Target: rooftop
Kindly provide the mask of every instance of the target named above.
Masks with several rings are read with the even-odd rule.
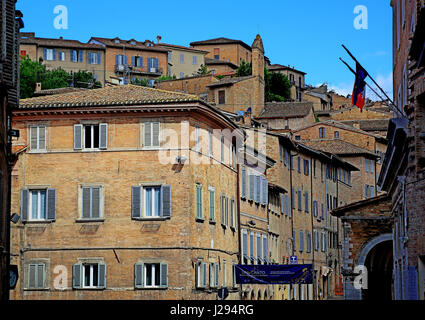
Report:
[[[248,79],[255,78],[255,76],[245,76],[243,77],[233,77],[225,78],[217,82],[207,85],[209,87],[224,86],[228,85],[232,85],[234,84]]]
[[[135,40],[136,39],[124,40],[117,37],[115,38],[90,37],[89,43],[92,43],[104,46],[119,48],[133,49],[153,51],[162,52],[168,52],[167,48],[160,47],[154,44],[150,41],[146,41],[143,42]],[[147,42],[153,44],[149,46],[145,44],[148,43]]]
[[[264,109],[261,112],[257,118],[284,118],[303,117],[310,113],[313,108],[313,102],[267,102]]]
[[[242,46],[251,51],[252,49],[249,45],[244,42],[240,40],[235,39],[231,39],[223,37],[219,37],[219,38],[210,39],[206,40],[192,42],[191,41],[190,46],[202,45],[206,45],[225,44],[238,44]]]
[[[227,65],[234,69],[237,69],[238,67],[238,66],[229,61],[221,60],[217,59],[205,58],[205,64],[208,65]]]
[[[82,48],[82,49],[86,48],[104,50],[104,47],[98,44],[83,43],[77,40],[73,40],[63,39],[61,36],[59,39],[51,38],[45,38],[35,37],[35,33],[27,32],[20,32],[20,43],[28,45],[32,44],[40,46],[49,47],[55,47],[78,48]]]
[[[182,93],[168,91],[146,87],[133,85],[121,85],[119,86],[114,86],[88,90],[81,90],[73,92],[23,99],[20,102],[19,109],[32,109],[58,107],[75,107],[98,106],[129,105],[151,104],[160,103],[167,103],[189,101],[199,101],[198,96]]]
[[[301,74],[306,75],[307,73],[301,71],[289,66],[285,66],[280,64],[273,64],[269,66],[268,65],[268,70],[290,70]]]
[[[370,157],[377,158],[378,156],[366,149],[362,148],[350,143],[340,139],[319,139],[315,140],[302,140],[301,143],[311,148],[315,149],[320,150],[327,153],[331,153],[342,156],[357,155],[362,155]]]

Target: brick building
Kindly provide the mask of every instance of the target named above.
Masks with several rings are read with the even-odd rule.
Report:
[[[0,300],[8,300],[9,296],[9,270],[10,258],[9,254],[10,250],[10,222],[11,218],[10,209],[10,197],[11,193],[10,180],[11,167],[15,159],[11,145],[11,110],[19,105],[19,30],[23,27],[22,16],[21,12],[15,10],[16,0],[7,0],[0,3],[0,10],[1,14],[0,21],[0,125]]]
[[[89,71],[93,74],[94,78],[101,82],[102,86],[105,84],[105,49],[102,45],[83,43],[77,40],[68,40],[61,37],[57,39],[36,37],[34,32],[22,32],[20,35],[20,56],[27,56],[34,61],[42,61],[48,70],[60,68],[68,72],[77,72],[81,70]]]
[[[315,119],[313,105],[311,102],[266,102],[264,108],[256,118],[256,120],[266,125],[269,130],[280,130],[284,129],[289,130],[295,130],[300,129],[315,123]]]
[[[14,124],[22,133],[14,144],[24,150],[14,169],[12,201],[13,212],[19,212],[23,220],[13,227],[11,256],[21,275],[18,285],[11,293],[12,299],[217,299],[217,289],[224,286],[230,289],[230,299],[240,298],[234,281],[232,265],[238,263],[239,241],[239,226],[236,213],[237,185],[237,171],[234,142],[227,137],[223,141],[220,136],[212,135],[212,129],[228,129],[239,139],[241,134],[237,127],[230,120],[195,96],[137,86],[127,85],[22,100],[19,108],[14,111]]]
[[[220,38],[198,41],[191,42],[190,46],[196,49],[208,51],[206,58],[225,61],[230,62],[237,66],[241,63],[242,59],[247,62],[252,62],[252,49],[249,45],[244,42],[240,40],[226,38],[221,36]]]
[[[105,52],[104,66],[105,72],[105,81],[116,83],[125,84],[130,83],[136,79],[146,78],[150,81],[150,85],[153,85],[154,79],[158,78],[162,75],[168,75],[168,57],[169,49],[156,46],[152,41],[148,40],[142,42],[134,39],[124,40],[117,37],[111,38],[92,37],[87,44],[92,44],[99,45],[104,48]]]

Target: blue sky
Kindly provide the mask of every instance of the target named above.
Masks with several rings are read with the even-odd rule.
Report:
[[[292,66],[307,73],[306,83],[316,85],[325,82],[343,94],[351,93],[354,76],[339,60],[340,56],[354,67],[354,63],[341,46],[344,43],[360,61],[368,72],[392,95],[392,13],[388,0],[306,0],[302,1],[290,0],[268,1],[231,0],[225,1],[195,1],[191,0],[177,1],[162,0],[158,1],[130,0],[123,1],[95,0],[18,0],[17,7],[23,12],[25,27],[22,31],[35,32],[38,37],[57,37],[62,36],[67,39],[75,39],[85,42],[92,36],[111,37],[117,36],[124,39],[155,40],[157,35],[161,35],[163,42],[186,45],[193,41],[222,37],[239,39],[250,45],[258,32],[262,36],[266,54],[272,62]],[[55,29],[53,22],[56,16],[53,9],[58,5],[64,5],[68,10],[68,29]],[[366,6],[368,15],[368,29],[357,30],[353,24],[355,17],[354,8],[359,5]]]

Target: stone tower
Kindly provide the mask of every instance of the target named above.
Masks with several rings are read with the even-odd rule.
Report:
[[[265,101],[265,96],[264,91],[265,87],[264,76],[264,49],[262,40],[260,35],[258,33],[252,45],[252,75],[255,77],[253,85],[253,105],[252,116],[258,116],[264,107]]]

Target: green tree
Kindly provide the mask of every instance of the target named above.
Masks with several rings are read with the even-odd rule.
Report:
[[[199,68],[196,73],[196,75],[207,75],[211,73],[211,71],[209,71],[207,66],[202,64]]]
[[[292,86],[287,76],[277,72],[278,73],[273,73],[269,76],[270,82],[268,87],[269,89],[268,96],[269,100],[266,99],[266,101],[284,101],[290,99],[291,93],[291,86]],[[267,98],[267,93],[266,96]]]
[[[43,74],[41,76],[41,88],[44,89],[64,88],[69,86],[71,78],[70,79],[70,74],[68,73],[64,70],[60,68],[59,69],[49,70],[48,70]]]
[[[41,77],[46,73],[45,67],[39,62],[33,61],[27,57],[23,57],[20,62],[20,97],[23,99],[32,97],[36,86],[37,82],[41,81]]]
[[[148,80],[145,78],[140,78],[142,79],[136,78],[135,78],[131,80],[131,83],[135,85],[144,86],[148,86]]]
[[[172,80],[176,79],[176,77],[174,74],[173,76],[167,75],[163,75],[159,77],[156,81],[161,81]]]
[[[252,64],[250,61],[249,63],[244,60],[242,60],[239,66],[236,71],[235,75],[238,77],[248,76],[252,75]]]
[[[71,82],[72,83],[74,87],[83,88],[90,88],[88,89],[95,88],[99,88],[101,87],[101,83],[95,79],[92,73],[87,71],[83,71],[79,70],[81,71],[75,72],[70,74]]]

